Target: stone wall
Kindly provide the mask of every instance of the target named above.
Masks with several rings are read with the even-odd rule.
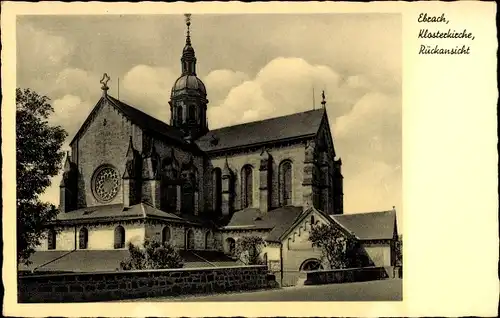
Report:
[[[175,269],[140,271],[132,271],[97,273],[80,273],[28,276],[18,277],[18,301],[26,303],[71,302],[82,302],[115,300],[152,297],[162,297],[186,294],[207,293],[260,289],[272,286],[274,282],[268,281],[267,266],[241,266],[237,267],[202,268],[194,269]]]
[[[272,165],[272,178],[271,203],[272,207],[278,207],[279,203],[278,195],[279,191],[278,184],[279,179],[278,174],[279,164],[286,159],[292,161],[292,205],[301,206],[303,201],[302,192],[304,149],[304,143],[299,143],[294,145],[267,149],[273,158]],[[260,198],[260,192],[259,188],[260,182],[260,175],[259,171],[262,149],[254,151],[241,153],[227,156],[229,166],[235,175],[235,192],[236,192],[234,204],[237,211],[241,208],[241,171],[244,165],[250,165],[253,167],[252,180],[253,191],[252,202],[252,207],[259,208]],[[226,160],[226,156],[212,157],[209,165],[210,171],[214,168],[218,168],[223,169]],[[207,189],[206,198],[208,202],[207,206],[211,206],[212,198],[212,191],[211,178],[207,177]]]
[[[367,267],[363,268],[342,269],[332,270],[326,270],[307,272],[307,280],[303,283],[306,285],[329,284],[338,283],[357,282],[379,280],[384,279],[391,277],[392,276],[388,274],[392,271],[390,269],[383,267]]]

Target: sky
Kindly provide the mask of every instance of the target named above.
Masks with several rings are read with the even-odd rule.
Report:
[[[344,181],[344,211],[348,213],[388,210],[395,206],[400,220],[402,208],[402,61],[401,16],[397,14],[257,14],[195,15],[191,16],[191,37],[197,60],[197,75],[207,86],[209,129],[284,115],[320,107],[321,91],[325,91],[327,112],[337,155],[342,158]],[[49,122],[63,126],[69,134],[65,148],[101,96],[100,79],[105,72],[111,77],[109,94],[118,97],[118,86],[120,99],[167,123],[171,115],[168,104],[171,88],[181,69],[180,59],[185,40],[186,28],[183,15],[142,15],[48,16],[18,16],[17,25],[17,87],[31,89],[50,98],[55,111]],[[59,204],[59,174],[41,198],[46,201]]]

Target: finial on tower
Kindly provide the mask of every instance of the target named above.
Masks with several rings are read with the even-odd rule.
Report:
[[[107,85],[107,84],[110,79],[110,77],[106,74],[108,73],[104,73],[102,79],[101,78],[100,82],[102,85],[101,89],[103,90],[103,94],[106,95],[109,88]]]
[[[186,13],[185,15],[184,13],[187,29],[186,44],[190,45],[191,44],[190,37],[190,31],[191,19],[191,15],[190,13]]]
[[[322,101],[321,103],[323,108],[325,108],[326,104],[326,99],[324,89],[322,92]]]

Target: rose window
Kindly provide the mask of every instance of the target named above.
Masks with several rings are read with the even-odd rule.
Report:
[[[101,201],[106,202],[110,201],[115,198],[118,193],[120,186],[120,181],[118,173],[114,168],[108,166],[100,169],[96,172],[94,179],[94,193],[97,199]]]

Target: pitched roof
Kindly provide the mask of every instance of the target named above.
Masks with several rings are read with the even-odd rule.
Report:
[[[69,223],[83,223],[101,221],[109,221],[129,219],[159,218],[172,221],[184,222],[189,221],[174,214],[162,211],[144,203],[140,203],[126,208],[121,204],[103,205],[83,208],[65,213],[59,213],[56,218],[56,222]]]
[[[100,105],[105,101],[107,101],[117,109],[134,124],[146,130],[156,133],[173,141],[180,145],[188,145],[188,143],[184,140],[182,131],[141,111],[140,110],[121,101],[109,95],[106,95],[101,98],[83,124],[70,143],[71,144],[82,134],[89,123],[93,113],[94,113],[98,110]]]
[[[229,223],[221,229],[234,230],[242,230],[246,229],[255,230],[259,229],[264,230],[269,230],[269,233],[265,236],[265,240],[274,242],[278,241],[281,236],[294,222],[302,212],[302,207],[288,206],[282,207],[264,213],[255,208],[247,208],[234,213]]]
[[[208,152],[245,146],[265,144],[271,142],[282,140],[287,140],[301,137],[314,136],[318,131],[325,112],[324,109],[317,109],[289,115],[252,122],[226,127],[210,131],[196,141],[197,145],[204,151]]]
[[[392,239],[395,231],[396,214],[394,210],[388,211],[359,213],[336,215],[330,215],[332,219],[348,230],[355,234],[356,237],[361,240],[375,240]]]
[[[184,137],[183,132],[180,130],[143,112],[136,108],[127,104],[122,101],[118,100],[111,96],[107,95],[108,100],[121,110],[124,114],[130,120],[135,124],[147,130],[150,130],[183,144],[187,144],[183,137]]]
[[[114,271],[120,268],[120,262],[125,260],[129,257],[129,253],[127,249],[118,249],[116,250],[86,250],[64,251],[36,251],[30,258],[32,264],[28,266],[21,264],[18,267],[19,270],[31,270],[36,269],[36,272],[87,272]],[[193,251],[179,250],[179,253],[184,262],[184,268],[208,267],[219,266],[237,266],[242,264],[230,258],[222,252],[208,251]]]

